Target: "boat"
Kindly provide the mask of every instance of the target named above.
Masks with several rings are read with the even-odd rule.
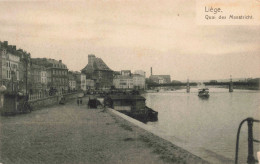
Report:
[[[198,96],[202,98],[208,98],[210,96],[209,93],[209,89],[207,88],[201,88],[200,90],[199,88]]]

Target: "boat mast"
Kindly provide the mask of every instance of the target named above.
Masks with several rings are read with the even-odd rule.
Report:
[[[232,75],[230,75],[230,79],[229,88],[229,92],[233,92],[233,88]]]
[[[186,92],[189,93],[190,93],[190,88],[189,81],[189,77],[187,80]]]

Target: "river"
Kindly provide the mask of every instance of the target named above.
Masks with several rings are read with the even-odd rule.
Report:
[[[146,105],[159,112],[157,122],[151,122],[147,123],[147,126],[151,126],[164,136],[171,142],[212,163],[234,163],[236,135],[240,122],[247,117],[252,117],[256,119],[260,119],[260,91],[244,90],[236,90],[232,93],[228,93],[228,89],[222,88],[209,88],[210,92],[210,97],[207,99],[202,99],[197,96],[198,88],[191,88],[191,92],[187,94],[185,89],[173,91],[165,91],[154,93],[147,93],[143,95],[146,99]],[[242,163],[246,163],[247,157],[247,124],[245,123],[242,127],[240,135],[239,162]],[[260,140],[260,126],[258,123],[254,123],[254,138]],[[256,152],[260,150],[260,144],[254,143],[254,149],[255,157],[257,159]]]

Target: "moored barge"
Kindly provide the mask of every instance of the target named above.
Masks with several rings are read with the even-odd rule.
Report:
[[[143,96],[137,95],[127,95],[119,94],[117,95],[110,95],[106,97],[104,101],[105,105],[129,116],[143,122],[153,121],[157,121],[158,119],[158,112],[157,112],[150,108],[146,106],[145,101],[146,100]]]

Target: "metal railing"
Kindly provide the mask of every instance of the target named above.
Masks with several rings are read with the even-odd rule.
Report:
[[[240,130],[243,124],[243,123],[247,121],[248,127],[248,152],[247,163],[250,164],[256,164],[254,163],[258,162],[254,157],[253,142],[255,142],[259,143],[260,141],[254,139],[253,136],[253,122],[258,122],[259,124],[260,120],[256,120],[252,118],[248,118],[246,119],[245,119],[240,123],[237,134],[236,146],[235,163],[236,164],[238,164],[238,158],[239,142],[239,138]]]

